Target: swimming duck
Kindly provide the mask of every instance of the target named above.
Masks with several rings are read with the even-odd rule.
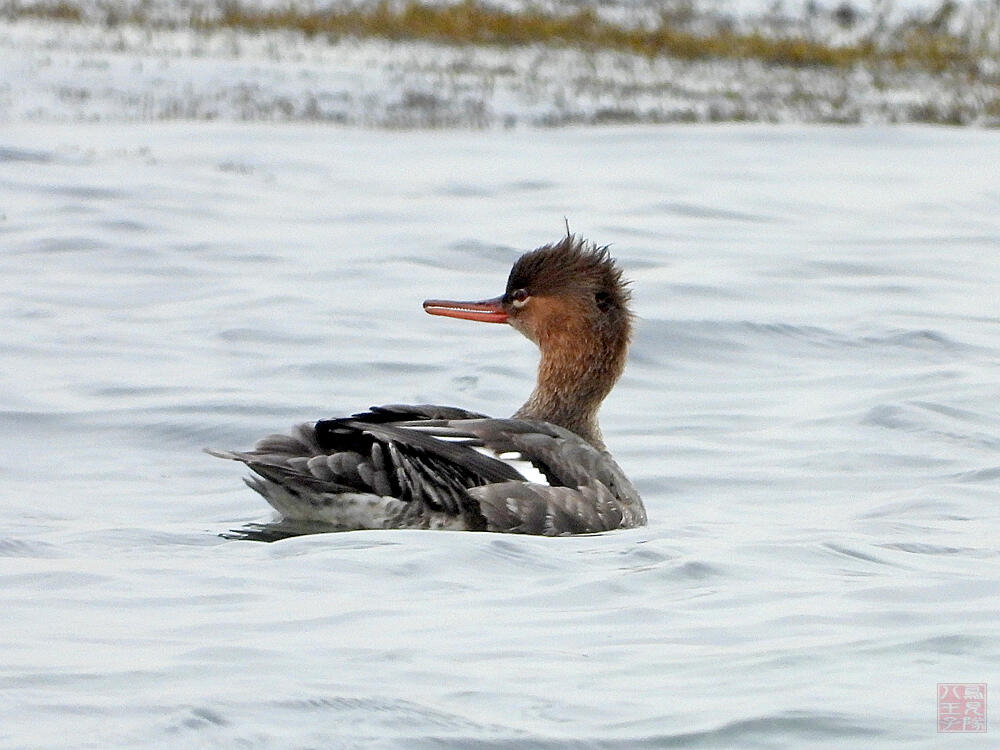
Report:
[[[446,405],[385,405],[349,416],[298,425],[289,433],[266,436],[249,451],[208,451],[213,455],[242,462],[257,475],[243,480],[287,520],[325,523],[342,530],[400,528],[471,530],[556,536],[606,531],[643,525],[647,514],[636,490],[607,451],[596,419],[599,407],[623,372],[631,333],[630,291],[609,251],[569,234],[561,240],[526,253],[513,264],[503,296],[481,301],[426,300],[422,307],[431,315],[510,325],[537,345],[541,353],[536,386],[527,401],[509,418],[496,418]]]

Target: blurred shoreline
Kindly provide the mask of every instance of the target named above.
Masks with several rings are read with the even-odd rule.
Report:
[[[828,8],[810,2],[793,12],[774,7],[758,16],[699,9],[692,4],[648,5],[488,6],[472,0],[455,5],[385,4],[324,10],[311,5],[108,3],[102,0],[29,4],[8,1],[0,4],[0,121],[157,121],[162,120],[311,121],[380,128],[496,128],[624,123],[739,122],[869,124],[919,123],[1000,127],[1000,1],[984,0],[902,11],[882,2],[863,12],[845,2]]]

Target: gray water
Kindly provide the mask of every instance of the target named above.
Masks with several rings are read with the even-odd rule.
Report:
[[[995,133],[938,129],[689,128],[393,133],[288,125],[8,125],[0,133],[0,592],[0,746],[14,748],[588,748],[987,747],[991,736],[935,734],[936,682],[1000,682],[1000,410],[996,377],[1000,356],[1000,142]],[[565,216],[573,230],[611,247],[633,281],[639,324],[628,371],[601,413],[606,442],[647,500],[648,528],[566,540],[449,532],[358,532],[301,536],[270,544],[226,540],[218,534],[272,518],[265,504],[240,483],[238,466],[201,454],[201,447],[240,448],[294,423],[391,402],[444,402],[503,416],[517,407],[531,389],[536,353],[509,328],[426,317],[419,307],[425,297],[478,298],[498,294],[518,253],[561,236]]]

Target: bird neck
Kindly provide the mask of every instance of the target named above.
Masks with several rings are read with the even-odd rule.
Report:
[[[593,330],[571,325],[542,332],[537,341],[541,352],[536,386],[530,397],[514,416],[518,418],[549,422],[573,432],[601,451],[605,449],[597,418],[600,406],[623,371],[628,343],[627,336],[613,336],[611,331]]]

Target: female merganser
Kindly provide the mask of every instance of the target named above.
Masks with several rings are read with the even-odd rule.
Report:
[[[630,292],[606,247],[598,247],[568,234],[563,240],[524,254],[513,266],[503,296],[479,302],[428,300],[422,304],[428,314],[493,323],[507,323],[538,345],[541,353],[536,387],[526,403],[509,419],[496,419],[454,407],[423,405],[378,406],[365,413],[296,426],[290,435],[272,435],[258,442],[252,452],[209,452],[244,463],[259,476],[244,480],[286,519],[327,523],[342,529],[437,528],[551,535],[581,534],[644,525],[647,515],[638,493],[604,447],[597,421],[598,408],[623,371],[631,332]],[[531,482],[505,459],[529,461],[548,483]]]

